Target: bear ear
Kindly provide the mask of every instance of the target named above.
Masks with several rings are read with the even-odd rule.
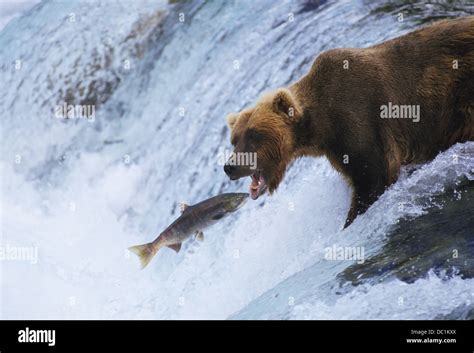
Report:
[[[274,111],[278,113],[282,113],[289,117],[290,119],[295,120],[300,116],[301,110],[296,101],[293,94],[290,90],[286,88],[281,89],[277,90],[273,98],[273,102],[272,103]]]
[[[236,113],[230,113],[227,117],[227,121],[228,127],[229,127],[231,131],[233,128],[234,127],[239,115]]]

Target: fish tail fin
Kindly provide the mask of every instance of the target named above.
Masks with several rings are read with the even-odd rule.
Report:
[[[141,269],[144,269],[149,263],[159,249],[159,247],[155,246],[153,242],[152,243],[148,243],[129,247],[128,249],[139,257],[141,265]]]

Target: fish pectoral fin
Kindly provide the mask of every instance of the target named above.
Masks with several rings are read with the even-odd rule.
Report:
[[[219,213],[213,216],[212,219],[213,220],[218,220],[224,217],[225,215],[225,213],[223,212],[221,213]]]
[[[195,238],[196,239],[200,241],[204,241],[204,236],[203,231],[196,231]]]
[[[180,202],[179,205],[179,207],[182,214],[189,206],[189,205],[184,202]]]
[[[168,245],[167,247],[171,248],[172,249],[177,253],[179,253],[179,252],[181,248],[182,243],[178,243],[176,244]]]

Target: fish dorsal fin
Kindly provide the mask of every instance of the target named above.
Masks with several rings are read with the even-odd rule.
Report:
[[[176,252],[179,253],[179,252],[181,248],[182,243],[178,243],[176,244],[168,245],[168,247],[172,249]]]
[[[196,239],[200,241],[204,241],[204,236],[203,231],[196,231],[195,239]]]
[[[181,202],[180,201],[179,206],[181,213],[184,213],[185,211],[189,206],[188,204],[184,202]]]

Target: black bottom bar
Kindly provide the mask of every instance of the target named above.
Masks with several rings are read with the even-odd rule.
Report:
[[[469,321],[207,321],[203,322],[197,321],[0,321],[0,353],[21,352],[234,352],[451,352],[474,352],[474,325]]]

